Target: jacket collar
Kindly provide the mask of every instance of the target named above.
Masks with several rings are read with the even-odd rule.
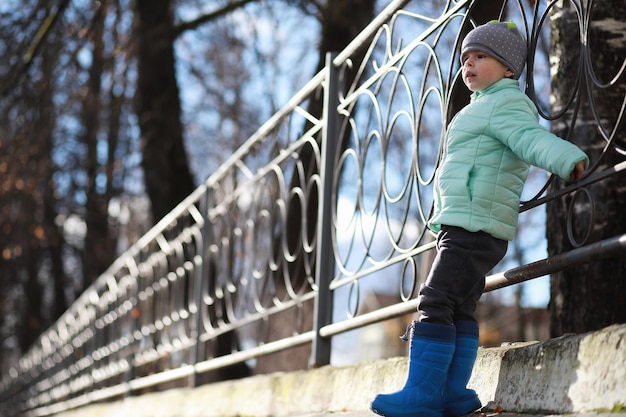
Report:
[[[504,78],[479,91],[473,92],[470,97],[472,101],[484,96],[500,91],[504,89],[515,88],[519,90],[519,81],[509,78]]]

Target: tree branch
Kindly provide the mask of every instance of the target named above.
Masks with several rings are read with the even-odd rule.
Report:
[[[226,15],[231,12],[239,8],[243,7],[249,3],[257,2],[260,0],[237,0],[221,8],[190,21],[184,22],[174,27],[173,32],[174,39],[178,37],[184,32],[188,30],[194,29],[203,24],[214,20]]]
[[[57,7],[56,11],[46,17],[35,34],[27,50],[23,55],[20,68],[15,73],[11,82],[7,83],[6,87],[2,89],[1,96],[6,97],[11,89],[12,89],[18,84],[19,78],[23,76],[29,69],[35,56],[48,35],[52,27],[63,13],[69,4],[71,0],[61,0],[60,4]]]

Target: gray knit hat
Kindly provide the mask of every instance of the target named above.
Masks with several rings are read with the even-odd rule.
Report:
[[[495,19],[485,24],[477,27],[470,31],[463,41],[461,52],[461,61],[464,54],[469,51],[480,51],[488,54],[499,61],[514,73],[513,78],[518,80],[524,67],[527,55],[527,47],[526,42],[523,36],[512,21],[508,22],[500,22]]]

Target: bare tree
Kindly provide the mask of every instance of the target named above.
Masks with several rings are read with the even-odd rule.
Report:
[[[183,139],[183,130],[181,120],[181,107],[178,83],[176,76],[174,50],[173,3],[169,0],[137,0],[135,4],[136,22],[135,34],[137,41],[138,72],[137,89],[137,112],[141,129],[142,159],[146,189],[151,201],[154,220],[158,221],[194,190],[195,186],[189,166]]]
[[[104,20],[106,16],[106,8],[99,7],[95,13],[89,35],[91,46],[91,60],[88,70],[88,78],[85,87],[86,91],[85,98],[82,102],[81,120],[82,132],[79,139],[86,150],[85,167],[87,178],[85,214],[86,233],[85,240],[85,252],[82,260],[84,281],[84,287],[89,286],[110,264],[116,256],[114,242],[108,234],[108,202],[106,196],[111,193],[103,193],[98,190],[98,177],[100,173],[100,164],[98,158],[99,136],[101,129],[101,115],[104,105],[101,99],[102,93],[102,82],[105,64],[104,37]],[[110,188],[110,182],[104,186]]]
[[[320,24],[320,43],[319,41],[317,72],[325,66],[327,52],[340,52],[362,31],[373,18],[376,1],[372,0],[348,0],[340,2],[303,0],[292,0],[287,2],[296,5],[306,12],[316,16]],[[290,285],[295,288],[307,287],[315,274],[315,268],[307,269],[306,264],[309,260],[306,255],[297,250],[303,226],[302,217],[307,213],[306,225],[308,236],[314,236],[317,225],[317,217],[318,195],[309,195],[307,208],[297,204],[290,204],[288,209],[286,230],[289,249],[292,253],[300,252],[299,258],[289,265]],[[280,368],[290,370],[306,368],[309,364],[311,347],[306,345],[260,359],[256,372],[270,372],[277,369],[275,365],[280,364]],[[305,147],[300,150],[299,159],[303,162],[304,172],[294,170],[291,180],[291,187],[297,187],[308,182],[310,177],[319,172],[312,148]],[[279,315],[274,318],[270,331],[271,339],[289,336],[292,318]],[[307,111],[315,117],[322,118],[323,106],[323,97],[315,97],[309,104]],[[311,301],[303,306],[302,323],[313,323],[313,305]],[[348,88],[355,79],[358,65],[346,72],[344,88]],[[361,62],[365,54],[364,47],[352,57],[355,62]],[[285,283],[278,278],[275,282],[278,293],[285,291]],[[275,236],[275,251],[279,251],[281,236]],[[349,136],[350,132],[345,132],[345,137]],[[345,16],[352,16],[348,20]],[[304,126],[303,131],[308,129]]]
[[[0,187],[2,211],[15,214],[4,216],[0,242],[4,260],[0,264],[0,275],[15,278],[4,282],[10,301],[2,304],[3,330],[18,336],[19,343],[12,343],[10,336],[4,342],[24,349],[50,324],[64,312],[76,293],[81,291],[107,267],[116,255],[116,238],[110,234],[109,201],[123,189],[125,172],[135,167],[120,160],[132,155],[131,135],[122,133],[131,131],[121,113],[130,111],[126,88],[126,66],[119,66],[127,49],[118,32],[123,28],[124,0],[109,0],[84,9],[72,7],[68,1],[40,2],[32,0],[0,16],[3,21],[0,42],[7,55],[6,66],[0,63],[0,77],[3,95],[0,99],[4,128],[0,137],[0,158],[5,186]],[[114,12],[108,26],[103,25],[109,11]],[[11,309],[23,316],[17,321]],[[120,147],[129,152],[121,156]],[[11,332],[17,325],[23,330]]]
[[[0,134],[0,172],[2,179],[0,191],[0,251],[2,260],[0,267],[4,289],[0,306],[0,313],[3,333],[12,335],[3,339],[2,349],[26,349],[35,339],[68,305],[64,292],[65,278],[62,256],[63,237],[55,223],[56,212],[54,192],[54,164],[52,160],[53,133],[56,125],[54,106],[54,85],[49,78],[57,64],[59,56],[58,37],[40,35],[38,44],[19,32],[32,33],[33,25],[15,22],[16,15],[1,17],[15,23],[1,32],[0,42],[9,54],[8,65],[0,70],[3,94],[0,104],[4,127]],[[53,20],[53,8],[47,8],[48,19]],[[22,13],[31,14],[34,9],[26,8]],[[35,61],[34,52],[37,48],[40,52]],[[29,74],[22,76],[22,71],[30,70]],[[14,65],[20,57],[21,65]],[[10,39],[17,41],[11,45]],[[44,41],[47,48],[41,47]]]

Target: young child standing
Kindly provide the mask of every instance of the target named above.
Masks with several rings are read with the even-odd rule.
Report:
[[[575,180],[581,176],[589,162],[587,155],[576,146],[550,133],[539,124],[537,110],[532,101],[520,91],[518,80],[525,64],[527,52],[526,42],[514,23],[493,21],[471,30],[462,43],[461,56],[463,81],[472,92],[470,103],[455,116],[448,127],[440,166],[436,175],[434,189],[434,210],[429,222],[430,229],[437,232],[437,254],[429,274],[419,291],[418,304],[419,318],[410,325],[404,338],[410,337],[409,367],[406,383],[399,392],[377,395],[371,405],[372,411],[387,417],[454,417],[471,413],[482,406],[475,391],[467,388],[478,349],[478,325],[475,315],[476,305],[485,287],[485,276],[505,255],[509,239],[513,240],[518,219],[520,197],[531,164],[556,174],[564,180]]]

